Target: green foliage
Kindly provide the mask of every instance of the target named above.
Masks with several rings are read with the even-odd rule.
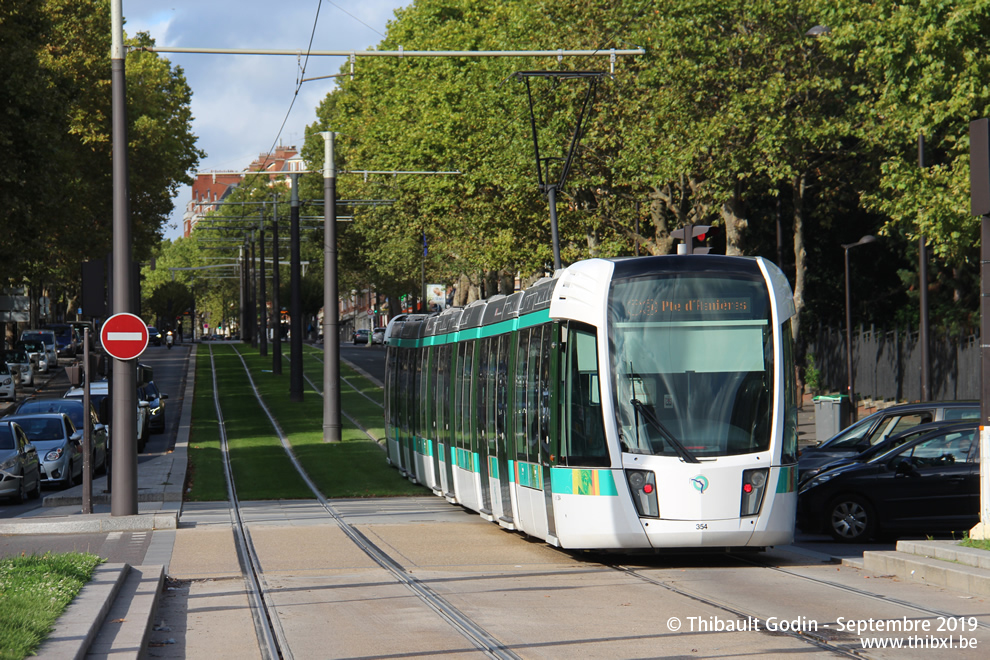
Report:
[[[105,560],[93,554],[73,553],[58,554],[47,553],[43,555],[18,556],[0,559],[0,632],[0,659],[19,659],[33,654],[47,637],[58,618],[92,576],[97,566]]]
[[[814,393],[819,393],[821,386],[821,371],[816,367],[814,355],[809,353],[806,358],[806,365],[804,374],[804,381],[809,390]]]
[[[110,0],[28,0],[24,2],[5,2],[0,10],[0,60],[2,64],[4,121],[0,121],[0,143],[6,156],[0,168],[0,202],[4,204],[5,234],[0,254],[0,278],[42,282],[64,288],[71,298],[78,289],[80,262],[105,257],[112,247],[112,219],[110,16]],[[134,260],[144,262],[161,237],[162,229],[172,210],[172,198],[202,155],[189,128],[191,92],[180,69],[154,54],[132,50],[126,65],[130,203]],[[134,48],[154,43],[147,35],[138,35],[127,43]]]

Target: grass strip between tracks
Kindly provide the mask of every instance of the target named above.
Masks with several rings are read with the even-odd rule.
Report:
[[[396,470],[388,466],[383,451],[346,418],[342,418],[341,443],[327,443],[323,441],[323,397],[304,382],[302,402],[291,402],[289,395],[289,369],[284,367],[281,375],[271,374],[271,358],[263,356],[241,344],[240,349],[266,404],[287,436],[299,460],[310,477],[326,497],[332,498],[422,495],[426,491],[400,476]],[[378,427],[378,437],[384,437],[383,410],[341,383],[341,406],[344,411],[366,428]],[[322,387],[322,364],[311,351],[304,351],[303,371],[317,387]],[[377,389],[377,400],[381,400],[381,392],[346,365],[341,364],[341,374],[351,382],[364,381],[363,389]]]
[[[305,383],[303,402],[292,402],[289,396],[289,371],[287,363],[279,376],[271,372],[271,357],[262,357],[248,346],[229,346],[214,347],[221,404],[227,428],[239,497],[243,499],[280,499],[309,498],[310,494],[295,487],[298,480],[285,455],[263,411],[258,405],[234,350],[241,352],[265,403],[287,436],[305,470],[324,495],[330,498],[423,495],[424,489],[409,482],[388,466],[381,448],[346,419],[342,419],[342,443],[323,443],[323,398]],[[214,406],[208,351],[201,351],[198,356],[196,389],[190,445],[202,448],[189,453],[192,488],[186,499],[226,499],[205,481],[201,492],[199,485],[201,471],[219,472],[222,486],[222,470],[218,462],[214,468],[210,454],[215,443],[215,454],[219,459],[219,435],[200,434],[201,419],[216,431],[216,416],[210,417],[205,408]],[[384,437],[383,410],[342,382],[341,404],[344,411],[377,437]],[[342,375],[375,400],[381,400],[381,390],[343,364]],[[311,350],[304,353],[304,372],[318,387],[322,387],[322,363],[313,358]],[[198,463],[200,455],[205,459],[204,466]]]
[[[0,659],[19,659],[32,655],[46,638],[58,618],[92,576],[95,568],[105,560],[95,555],[86,553],[47,553],[43,555],[19,556],[0,559]]]

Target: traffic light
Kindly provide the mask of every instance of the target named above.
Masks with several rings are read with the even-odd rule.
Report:
[[[706,225],[688,225],[670,233],[671,237],[683,241],[678,247],[678,254],[705,254],[709,253],[710,249],[707,242],[713,231],[713,227]],[[691,236],[691,240],[684,240],[687,235]]]

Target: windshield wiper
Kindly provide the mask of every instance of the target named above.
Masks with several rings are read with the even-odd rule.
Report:
[[[630,400],[634,408],[647,422],[661,433],[685,462],[697,464],[701,462],[665,427],[656,415],[653,408],[634,398]]]

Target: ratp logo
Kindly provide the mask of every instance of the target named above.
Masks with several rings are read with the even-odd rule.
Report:
[[[693,486],[699,493],[703,494],[709,486],[709,482],[707,478],[701,474],[690,479]]]

